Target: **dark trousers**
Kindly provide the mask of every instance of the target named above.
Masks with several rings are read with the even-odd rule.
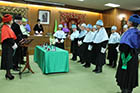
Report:
[[[18,48],[17,48],[14,56],[13,61],[14,68],[17,68],[19,63],[23,62],[22,61],[22,56],[23,58],[22,51],[22,47],[18,46]]]

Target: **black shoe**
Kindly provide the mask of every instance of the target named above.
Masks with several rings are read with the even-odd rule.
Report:
[[[14,71],[20,71],[20,68],[13,68]]]
[[[6,79],[13,80],[14,78],[14,76],[6,74],[5,77]]]
[[[82,61],[81,60],[81,64],[84,64],[86,62]]]
[[[81,60],[80,60],[76,63],[81,63]]]
[[[94,73],[102,73],[102,70],[98,70]]]
[[[108,66],[112,66],[112,64],[107,64]]]
[[[27,61],[23,61],[20,63],[24,65],[26,62]]]
[[[89,64],[85,64],[84,66],[83,64],[83,67],[88,68],[91,66]]]
[[[116,65],[112,65],[112,68],[116,68]]]
[[[91,71],[94,72],[95,72],[99,69],[95,69],[93,70]]]
[[[72,61],[76,61],[78,59],[73,58],[75,59],[72,59]]]

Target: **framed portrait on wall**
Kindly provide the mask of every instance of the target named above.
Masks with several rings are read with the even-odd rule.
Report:
[[[40,19],[40,23],[43,24],[49,24],[50,22],[50,11],[46,10],[39,10],[39,11],[38,15],[39,13],[38,19]]]

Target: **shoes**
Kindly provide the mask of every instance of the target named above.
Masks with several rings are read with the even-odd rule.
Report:
[[[116,68],[116,65],[112,65],[112,68]]]
[[[98,70],[94,73],[102,73],[102,70]]]
[[[20,63],[24,65],[26,62],[27,61],[23,61]]]
[[[78,63],[81,63],[81,60],[79,60]]]
[[[5,76],[6,80],[9,79],[9,80],[13,80],[14,78],[14,76],[6,74]]]
[[[95,69],[91,72],[95,72],[99,69]]]
[[[84,66],[83,64],[83,67],[88,68],[91,66],[89,64],[85,64]]]
[[[20,71],[20,68],[13,68],[14,71]]]
[[[112,66],[112,64],[107,64],[108,66]]]

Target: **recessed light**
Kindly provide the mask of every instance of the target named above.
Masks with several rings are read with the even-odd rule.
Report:
[[[118,4],[108,3],[103,6],[115,7],[120,7],[120,5]]]
[[[76,1],[81,1],[81,2],[85,0],[78,0]]]

